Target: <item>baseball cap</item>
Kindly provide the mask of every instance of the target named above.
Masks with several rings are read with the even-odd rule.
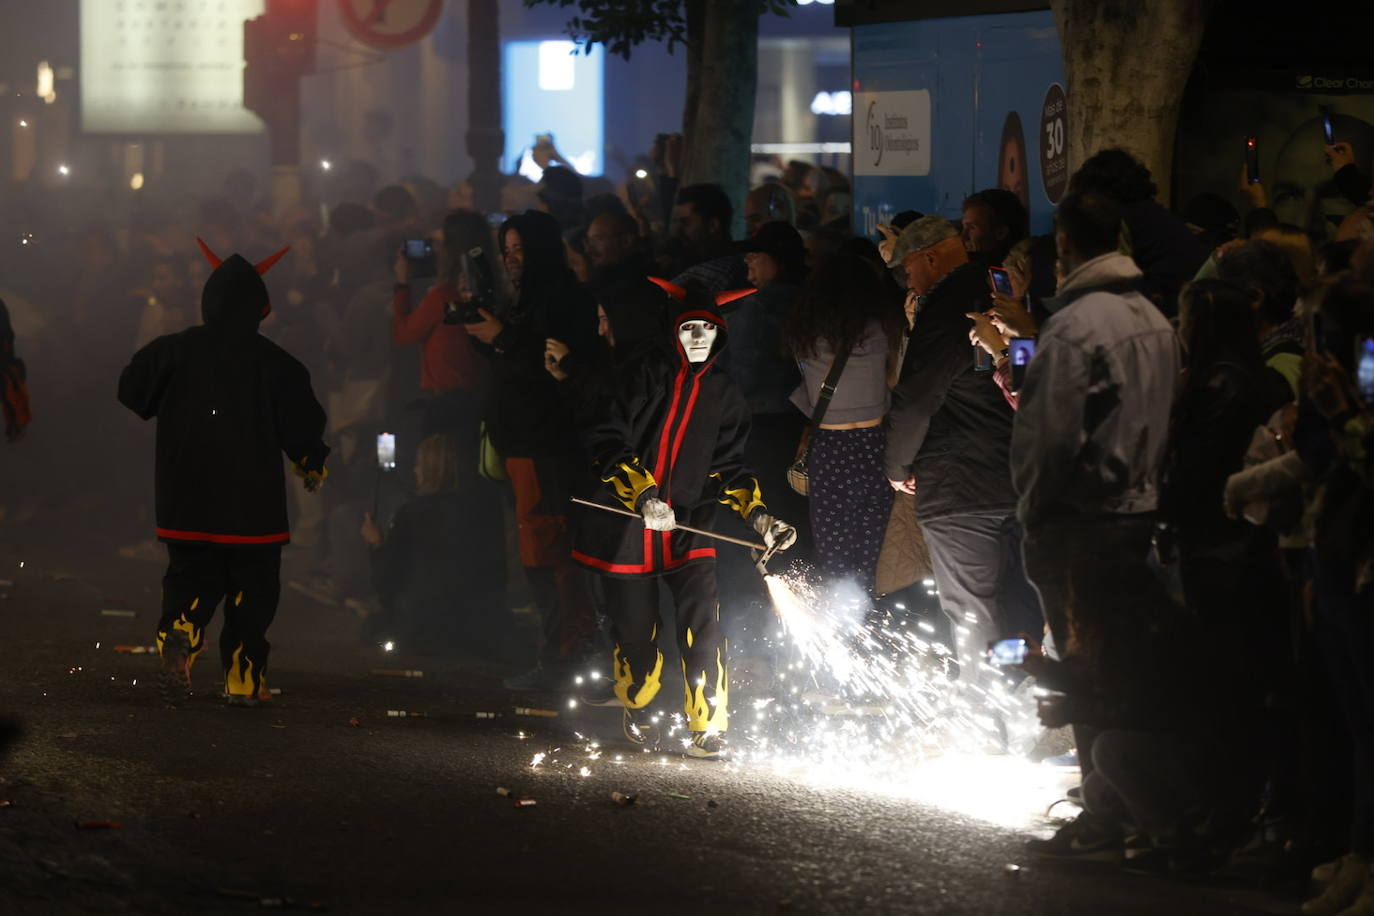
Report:
[[[888,266],[897,267],[908,254],[928,248],[945,240],[959,237],[959,228],[949,220],[938,215],[931,214],[922,217],[907,225],[902,231],[896,240]]]

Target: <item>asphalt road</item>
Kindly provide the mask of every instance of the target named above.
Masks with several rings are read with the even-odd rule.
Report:
[[[178,710],[162,707],[152,657],[116,653],[113,646],[151,644],[160,566],[123,559],[91,537],[79,543],[57,532],[42,539],[12,522],[0,528],[0,590],[0,713],[22,719],[27,733],[0,768],[0,835],[0,913],[232,913],[279,905],[346,913],[677,913],[1220,914],[1296,912],[1296,907],[1237,882],[1195,886],[1127,875],[1107,866],[1036,866],[1021,851],[1027,830],[1000,827],[937,804],[848,787],[826,787],[765,768],[635,752],[618,739],[618,714],[611,710],[567,709],[562,698],[502,691],[498,669],[360,648],[354,616],[287,591],[275,626],[272,683],[283,691],[273,707],[250,710],[223,707],[210,666],[198,670],[198,694]],[[370,674],[374,667],[423,670],[422,679]],[[514,716],[516,705],[558,710],[557,718]],[[634,806],[616,804],[611,792],[638,793]],[[518,808],[498,787],[537,803]],[[388,718],[386,710],[425,713],[422,718]],[[101,615],[111,604],[135,617]],[[80,828],[95,820],[123,826]]]

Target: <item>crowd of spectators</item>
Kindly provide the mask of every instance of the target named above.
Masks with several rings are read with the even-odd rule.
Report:
[[[1206,873],[1250,855],[1287,877],[1311,871],[1320,888],[1304,914],[1374,915],[1374,678],[1364,654],[1374,640],[1374,250],[1369,177],[1344,143],[1326,149],[1350,212],[1326,239],[1277,222],[1260,184],[1242,176],[1245,216],[1217,194],[1168,210],[1148,170],[1126,150],[1104,149],[1080,165],[1047,236],[1033,237],[1021,199],[997,187],[967,197],[959,220],[905,211],[871,241],[851,233],[848,182],[836,171],[790,162],[750,190],[739,219],[720,186],[678,183],[681,138],[661,137],[652,154],[653,174],[595,194],[571,168],[552,161],[523,209],[480,215],[464,183],[447,202],[430,181],[400,182],[318,211],[303,206],[273,217],[241,174],[192,212],[137,211],[125,227],[93,222],[48,246],[37,215],[29,261],[5,263],[5,296],[37,388],[38,420],[62,431],[27,443],[68,490],[33,490],[21,514],[70,498],[117,520],[148,517],[138,487],[82,486],[92,454],[118,467],[145,444],[112,406],[112,379],[133,346],[193,322],[206,268],[191,243],[200,234],[214,250],[291,250],[263,331],[300,356],[327,397],[333,460],[323,506],[298,505],[297,539],[308,551],[295,585],[318,600],[358,611],[366,639],[445,644],[478,655],[511,624],[509,584],[541,617],[538,664],[506,683],[513,689],[556,689],[601,656],[598,617],[607,586],[573,558],[581,521],[570,500],[608,486],[588,443],[639,360],[674,344],[669,292],[721,302],[731,343],[711,350],[752,415],[742,460],[758,480],[756,493],[721,495],[747,518],[759,499],[770,539],[778,516],[799,528],[798,549],[824,583],[876,601],[875,570],[895,513],[915,511],[961,680],[989,677],[984,647],[1009,636],[1026,639],[1025,669],[1043,689],[1042,724],[1073,729],[1082,814],[1031,850],[1045,858],[1108,858],[1151,873]],[[753,570],[741,577],[721,558],[724,616],[762,600]],[[791,492],[786,474],[806,433],[810,498]],[[373,447],[380,432],[396,436],[390,469]],[[2,340],[12,388],[24,379],[6,335]],[[11,437],[24,425],[7,406]]]

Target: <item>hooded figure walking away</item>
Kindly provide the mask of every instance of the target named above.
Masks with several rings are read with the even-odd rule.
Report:
[[[744,457],[750,422],[750,411],[741,390],[729,376],[712,368],[728,336],[718,305],[751,290],[714,296],[700,287],[683,288],[655,279],[672,300],[666,310],[671,317],[663,349],[656,349],[622,371],[614,403],[590,436],[590,454],[605,486],[595,498],[603,504],[641,513],[643,525],[604,512],[588,512],[580,525],[572,557],[606,576],[603,583],[607,611],[612,624],[615,704],[624,706],[624,734],[632,743],[654,746],[660,742],[655,715],[647,708],[661,688],[664,658],[657,641],[659,630],[658,581],[661,577],[673,596],[690,737],[684,753],[699,758],[719,758],[728,724],[727,644],[720,623],[714,546],[704,537],[676,528],[679,520],[690,527],[710,530],[718,502],[735,511],[764,538],[765,546],[786,549],[796,538],[795,528],[768,515],[755,476],[747,469]]]
[[[262,275],[286,250],[254,265],[236,254],[222,261],[200,242],[213,270],[202,291],[202,325],[157,338],[137,352],[120,376],[118,400],[145,420],[156,417],[156,521],[158,538],[167,544],[169,556],[157,633],[167,699],[174,704],[190,690],[192,664],[204,646],[204,631],[221,599],[226,603],[220,648],[229,705],[253,706],[272,697],[265,681],[270,646],[265,635],[279,604],[281,546],[289,541],[282,453],[286,455],[308,492],[316,490],[326,476],[325,413],[315,398],[305,366],[258,332],[258,324],[272,311]]]

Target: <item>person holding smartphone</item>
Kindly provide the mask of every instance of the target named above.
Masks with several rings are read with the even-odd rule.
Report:
[[[963,678],[981,678],[980,660],[986,643],[1008,632],[1037,629],[1042,625],[1038,602],[1019,567],[1020,532],[1013,515],[1015,502],[1008,462],[1013,413],[989,373],[976,371],[966,315],[987,312],[991,304],[986,266],[971,262],[956,225],[940,216],[927,215],[905,227],[895,244],[893,256],[904,272],[909,295],[916,298],[914,322],[888,416],[888,433],[882,466],[892,488],[916,495],[916,514],[928,547],[943,610],[963,632],[955,649]]]
[[[397,346],[421,346],[420,388],[426,395],[421,437],[442,431],[453,434],[463,448],[474,448],[484,393],[489,381],[489,366],[480,358],[464,323],[446,321],[446,303],[462,298],[464,284],[463,255],[472,249],[492,249],[491,236],[485,217],[473,211],[454,210],[443,221],[441,279],[428,289],[416,307],[410,307],[414,268],[405,251],[398,251],[393,268],[392,337]]]

